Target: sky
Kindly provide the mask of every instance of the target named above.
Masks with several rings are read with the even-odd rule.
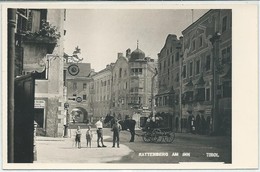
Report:
[[[65,40],[65,53],[71,55],[77,45],[81,50],[79,57],[84,58],[83,63],[91,63],[91,68],[97,72],[105,68],[107,64],[115,63],[117,59],[117,53],[122,52],[125,56],[125,52],[129,47],[133,52],[137,47],[137,41],[138,39],[140,49],[148,56],[157,60],[157,55],[163,47],[165,43],[168,34],[174,34],[178,37],[182,36],[181,32],[200,17],[209,10],[193,10],[193,16],[192,14],[192,10],[157,9],[91,9],[78,10],[67,10],[67,13],[65,27],[66,31]]]

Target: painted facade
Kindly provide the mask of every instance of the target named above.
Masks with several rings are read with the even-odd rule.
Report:
[[[65,63],[65,67],[64,69],[66,73],[65,85],[66,91],[67,102],[69,105],[68,112],[69,116],[69,120],[70,124],[72,122],[87,123],[91,122],[93,114],[93,109],[91,106],[91,96],[90,91],[92,87],[91,68],[91,67],[90,63]],[[74,66],[75,64],[78,68],[78,72],[77,75],[71,75],[68,69],[70,66]]]
[[[182,112],[183,126],[187,131],[191,131],[195,129],[196,133],[204,134],[214,132],[231,132],[228,125],[223,124],[231,120],[231,31],[232,27],[231,20],[232,17],[231,10],[211,10],[183,31],[183,63],[182,67],[183,71],[182,80]],[[223,125],[226,125],[224,131],[220,131]],[[222,120],[226,118],[226,122]],[[223,107],[218,105],[223,104]]]
[[[113,68],[112,73],[113,78],[112,96],[112,103],[111,112],[116,118],[123,119],[127,116],[129,116],[137,121],[137,127],[141,126],[140,125],[140,117],[150,115],[151,111],[151,105],[152,89],[156,90],[157,86],[152,86],[152,78],[155,74],[156,62],[149,57],[145,57],[145,53],[137,47],[138,48],[131,53],[130,49],[126,49],[126,57],[122,53],[118,53],[118,57]]]

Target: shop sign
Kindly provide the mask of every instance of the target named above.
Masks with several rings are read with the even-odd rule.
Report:
[[[35,100],[34,103],[34,108],[37,108],[35,109],[40,108],[45,108],[45,100]]]

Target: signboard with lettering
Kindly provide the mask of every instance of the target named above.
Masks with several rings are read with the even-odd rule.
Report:
[[[45,108],[45,100],[35,100],[34,103],[34,108],[37,108],[35,109],[40,108]]]

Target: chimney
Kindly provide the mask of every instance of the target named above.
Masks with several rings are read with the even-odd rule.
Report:
[[[123,53],[118,53],[118,58],[119,58],[123,56]]]

